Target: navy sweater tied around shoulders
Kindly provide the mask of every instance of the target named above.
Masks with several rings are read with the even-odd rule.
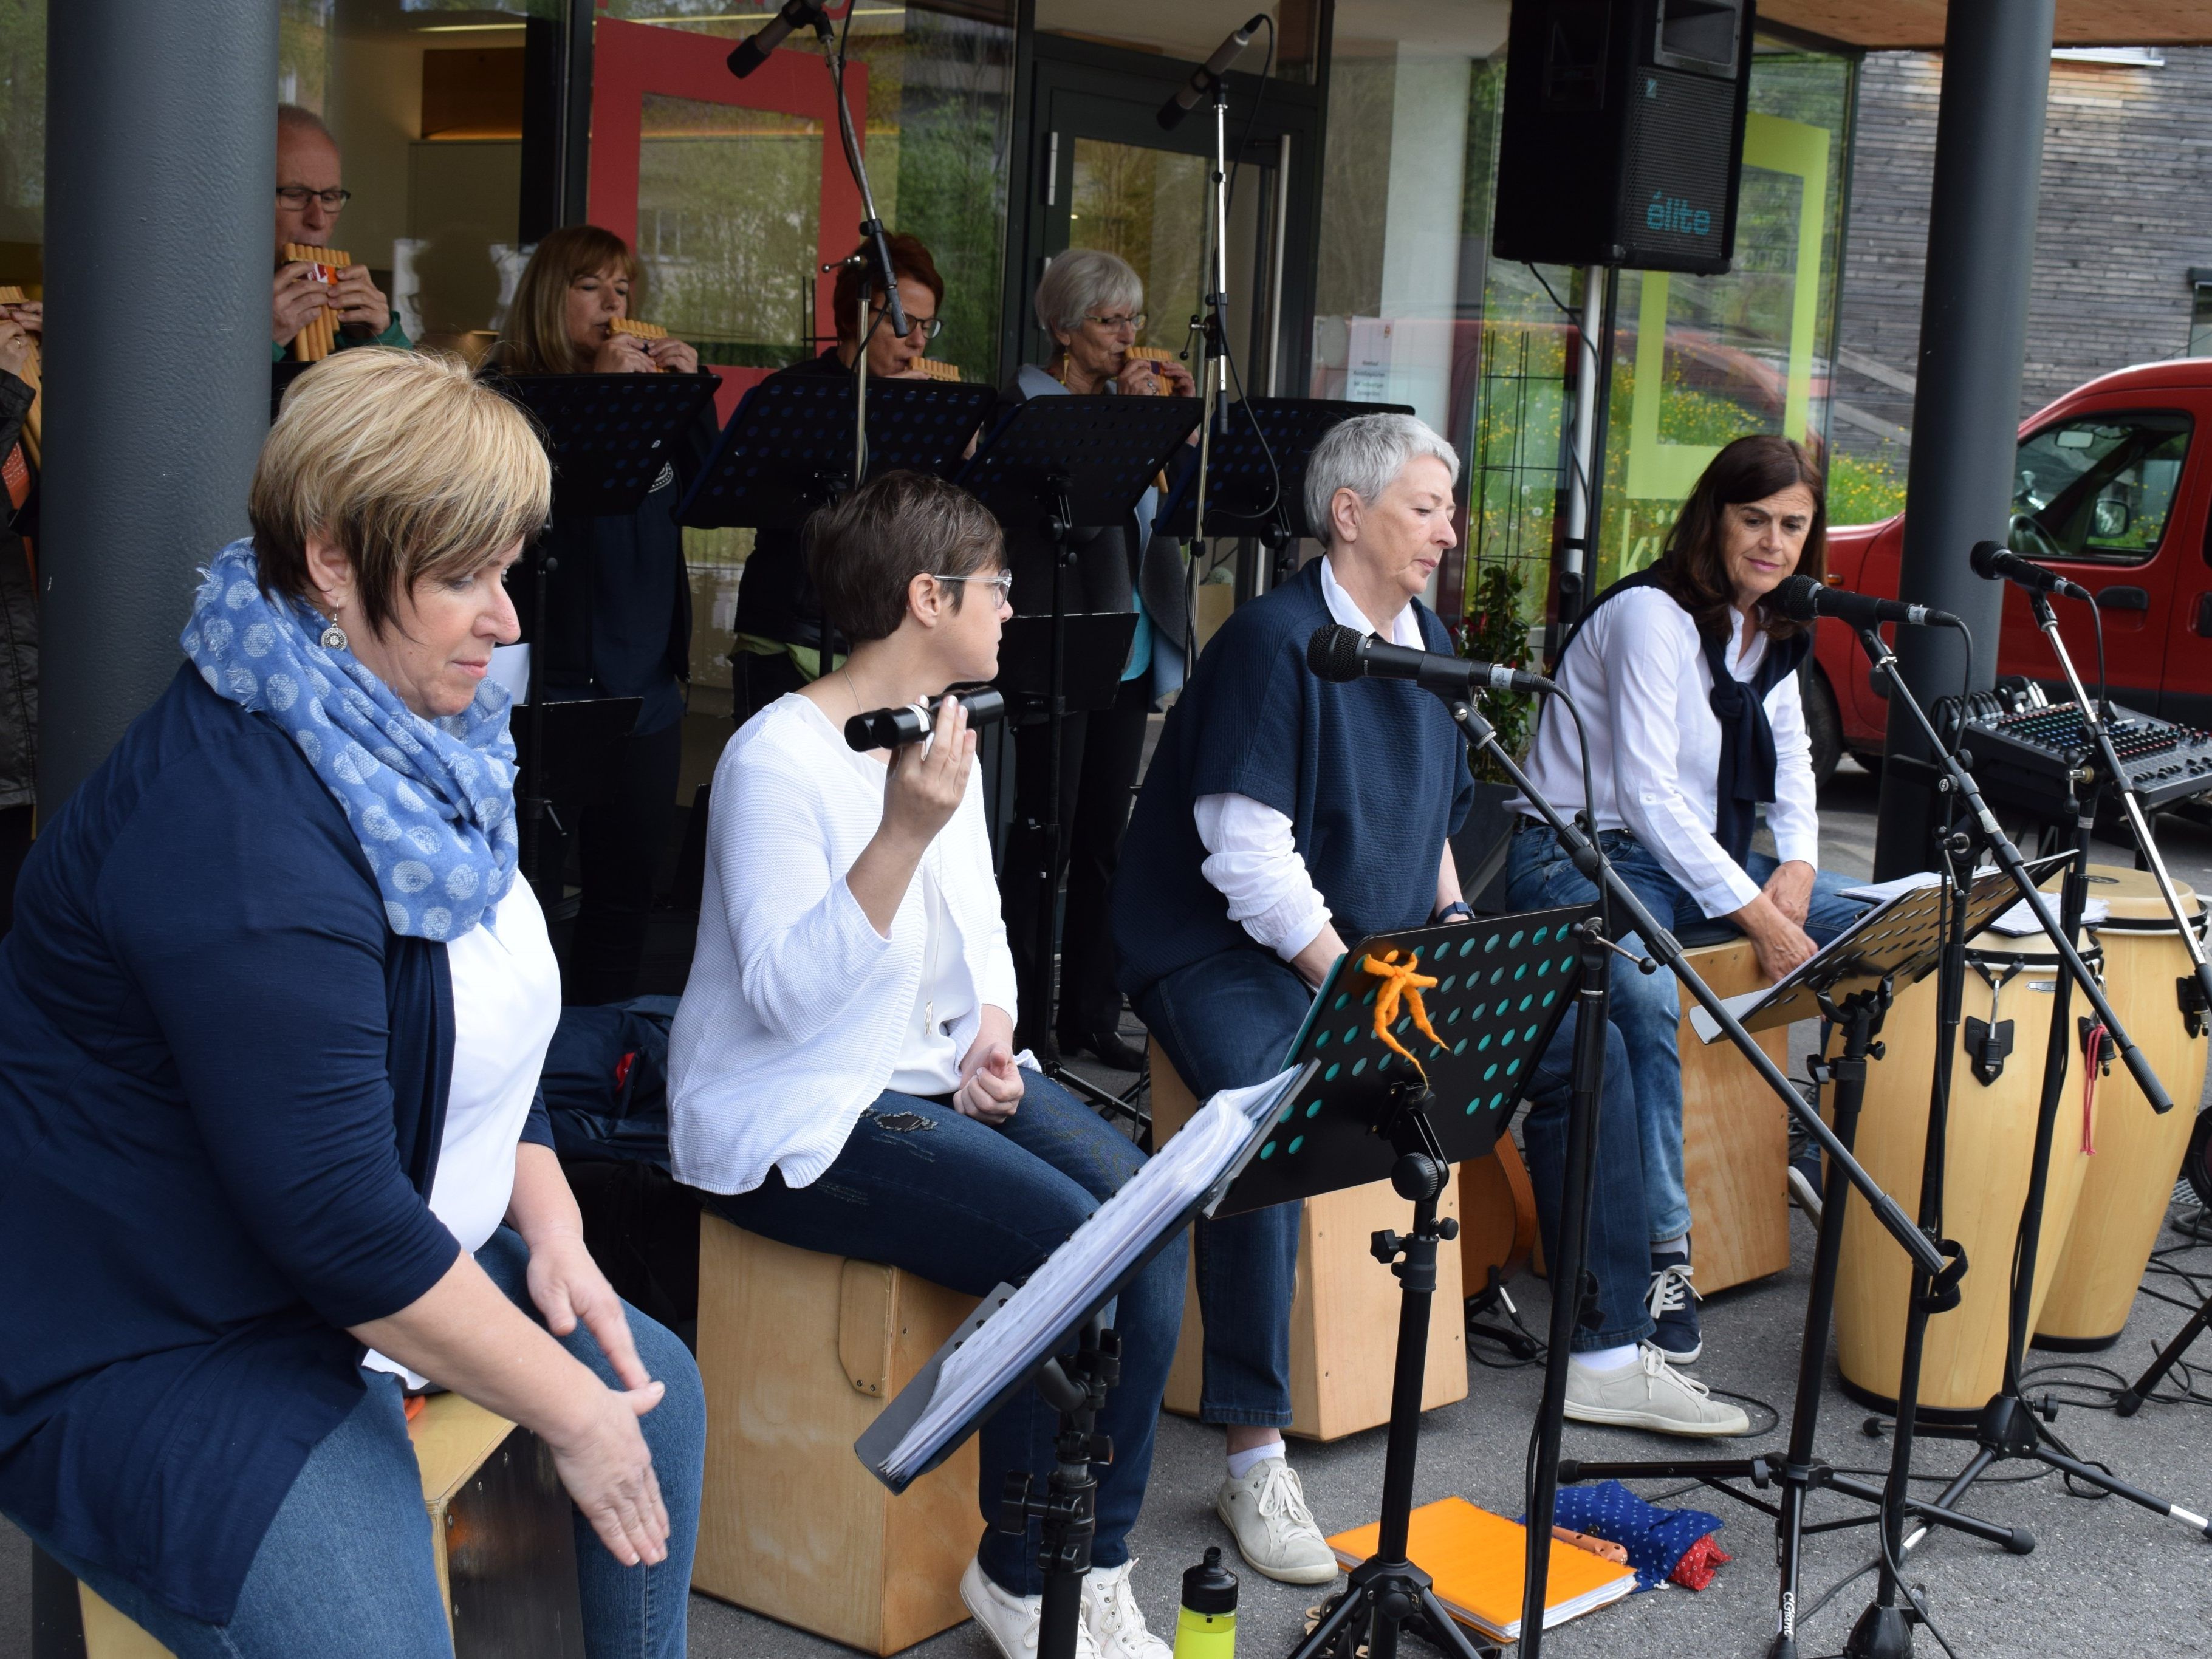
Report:
[[[210,691],[188,665],[42,833],[21,875],[13,931],[0,941],[0,1510],[188,1617],[227,1623],[260,1540],[309,1454],[362,1398],[362,1346],[347,1329],[401,1310],[443,1277],[459,1247],[427,1206],[441,1138],[455,1035],[446,945],[389,933],[375,884],[346,818],[284,732]],[[524,1138],[551,1144],[541,1108]]]
[[[1237,610],[1212,640],[1171,711],[1132,815],[1110,902],[1121,987],[1132,996],[1203,957],[1254,943],[1200,870],[1206,854],[1195,826],[1195,801],[1212,793],[1243,793],[1291,819],[1295,847],[1347,946],[1368,934],[1423,925],[1433,912],[1442,849],[1472,805],[1473,787],[1462,738],[1440,699],[1408,682],[1368,678],[1338,684],[1322,681],[1305,664],[1308,642],[1316,629],[1331,623],[1316,560],[1289,583]],[[1414,610],[1429,650],[1449,653],[1451,641],[1436,616],[1417,600]]]

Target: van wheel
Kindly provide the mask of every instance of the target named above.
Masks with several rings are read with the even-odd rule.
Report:
[[[1836,701],[1823,672],[1809,664],[1801,681],[1803,709],[1810,743],[1812,768],[1817,787],[1826,787],[1836,769],[1844,749],[1840,719]]]

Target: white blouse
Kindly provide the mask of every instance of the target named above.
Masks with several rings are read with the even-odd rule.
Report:
[[[503,1220],[512,1200],[520,1138],[538,1086],[544,1059],[562,1009],[560,975],[540,907],[526,880],[518,878],[494,912],[490,925],[480,924],[447,945],[454,1018],[454,1048],[440,1154],[428,1206],[469,1255],[483,1247]],[[363,1364],[405,1376],[411,1388],[423,1387],[423,1380],[373,1350]]]
[[[1710,918],[1728,915],[1750,902],[1762,890],[1715,840],[1721,727],[1709,704],[1712,679],[1693,618],[1664,591],[1647,586],[1627,591],[1593,611],[1560,665],[1559,682],[1576,702],[1588,727],[1597,829],[1630,830]],[[1817,800],[1798,678],[1793,674],[1772,687],[1764,701],[1777,751],[1776,799],[1764,809],[1779,860],[1818,864]],[[1583,806],[1582,772],[1572,720],[1562,708],[1546,708],[1526,769],[1532,784],[1564,815]],[[1737,679],[1752,678],[1769,647],[1763,632],[1743,644],[1741,613],[1731,611],[1731,637],[1725,660]],[[1516,798],[1516,809],[1534,818],[1534,807]]]
[[[909,883],[886,938],[878,933],[846,884],[845,875],[881,824],[885,769],[851,752],[840,731],[809,698],[791,693],[759,712],[730,740],[717,767],[711,799],[704,891],[692,970],[672,1029],[669,1065],[673,1172],[685,1183],[725,1194],[753,1190],[776,1168],[792,1187],[810,1185],[835,1161],[862,1112],[917,1055],[917,1007],[930,1011],[957,1060],[974,1042],[986,1005],[1017,1013],[1015,983],[986,831],[981,767],[972,767],[964,799],[924,858],[942,906],[943,926],[932,927],[929,878]],[[942,946],[936,972],[927,967],[933,936]]]

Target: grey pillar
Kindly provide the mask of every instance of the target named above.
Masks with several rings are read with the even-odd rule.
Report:
[[[40,806],[46,822],[173,675],[196,566],[246,528],[245,495],[268,418],[277,8],[272,0],[72,0],[49,8],[46,236],[45,465],[40,557],[42,654]]]
[[[2054,17],[2054,0],[1951,0],[1947,23],[1899,588],[1901,598],[1955,613],[1972,629],[1976,689],[1989,687],[1995,673],[2002,600],[2001,588],[1972,574],[1967,556],[1977,540],[2005,538],[2011,492]],[[1936,795],[1889,769],[1881,787],[1875,861],[1877,879],[1928,867]],[[1903,674],[1923,702],[1960,690],[1966,653],[1955,630],[1902,629],[1899,653]],[[1887,737],[1888,753],[1922,757],[1925,747],[1899,708],[1892,708]]]

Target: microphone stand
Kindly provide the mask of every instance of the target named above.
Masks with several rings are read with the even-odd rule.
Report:
[[[1221,397],[1226,321],[1227,97],[1225,73],[1215,78],[1211,92],[1214,133],[1208,207],[1207,256],[1205,262],[1208,290],[1202,297],[1202,313],[1197,323],[1201,350],[1200,391],[1201,405],[1193,537],[1194,554],[1202,555],[1205,544],[1212,443]],[[1184,643],[1186,679],[1195,672],[1198,647],[1196,616],[1199,557],[1194,556],[1186,570],[1186,638]]]
[[[902,338],[911,331],[896,290],[896,272],[872,195],[869,177],[845,93],[845,58],[842,46],[833,49],[834,39],[826,15],[817,11],[816,26],[833,85],[842,149],[849,170],[861,197],[865,216],[858,229],[864,244],[872,246],[884,297],[883,312],[860,332],[860,344],[854,368],[856,389],[854,453],[852,487],[856,489],[865,482],[866,465],[866,349],[876,327],[886,319]],[[869,285],[864,279],[860,295],[861,311],[866,311]]]
[[[1843,1180],[1859,1190],[1875,1218],[1931,1279],[1949,1290],[1966,1269],[1963,1253],[1949,1245],[1949,1255],[1920,1232],[1801,1095],[1782,1071],[1688,963],[1680,943],[1654,917],[1614,869],[1595,836],[1586,836],[1536,789],[1462,690],[1442,694],[1469,745],[1487,754],[1553,830],[1576,867],[1600,891],[1601,917],[1582,933],[1582,969],[1559,1233],[1559,1251],[1527,1521],[1532,1540],[1547,1540],[1556,1504],[1570,1344],[1580,1312],[1595,1121],[1602,1087],[1609,956],[1622,948],[1612,942],[1613,920],[1621,915],[1717,1024],[1829,1158],[1831,1202],[1841,1205]],[[1522,1659],[1540,1659],[1549,1550],[1532,1545],[1528,1552],[1520,1643]],[[1559,688],[1544,680],[1539,689],[1564,698]]]
[[[1920,1205],[1923,1225],[1939,1230],[1955,1029],[1965,972],[1964,896],[1979,844],[1987,847],[2052,944],[2066,973],[2099,1015],[2154,1110],[2170,1110],[2171,1102],[2148,1061],[2123,1028],[2100,987],[2026,869],[2024,860],[1986,805],[1963,761],[1942,742],[1931,721],[1899,672],[1896,659],[1875,627],[1855,629],[1877,681],[1886,683],[1893,705],[1905,707],[1935,761],[1929,763],[1893,755],[1890,763],[1928,775],[1953,823],[1962,808],[1971,826],[1963,836],[1947,827],[1941,848],[1957,891],[1938,981],[1938,1034]],[[1855,1626],[1845,1650],[1857,1659],[1893,1659],[1911,1653],[1911,1618],[1919,1611],[1917,1595],[1903,1584],[1902,1568],[1922,1349],[1929,1315],[1956,1304],[1956,1279],[1965,1262],[1955,1244],[1944,1244],[1957,1265],[1948,1280],[1917,1255],[1908,1303],[1891,1464],[1879,1534],[1881,1541],[1877,1594]],[[1967,1474],[1937,1497],[1936,1506],[1948,1508],[1989,1460],[1979,1455]],[[2050,1132],[2047,1120],[2039,1129],[2039,1140]],[[2052,1044],[2065,1041],[2062,1026]]]

